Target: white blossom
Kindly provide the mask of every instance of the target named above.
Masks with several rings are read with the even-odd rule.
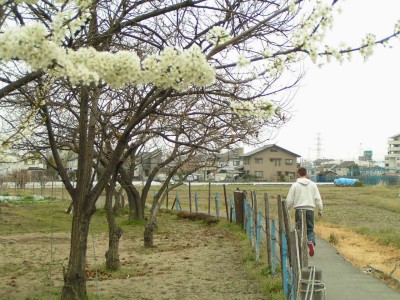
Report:
[[[210,31],[207,37],[207,40],[212,44],[216,45],[224,43],[230,40],[231,38],[227,30],[224,28],[220,26],[214,26]]]
[[[276,112],[277,108],[271,100],[264,98],[260,98],[253,101],[233,101],[229,104],[233,112],[241,116],[252,116],[260,118],[264,120],[269,120]]]
[[[395,25],[394,30],[394,34],[398,34],[400,31],[400,18],[397,23]]]
[[[363,56],[365,61],[366,60],[373,54],[373,49],[375,45],[376,39],[375,35],[368,33],[365,38],[362,40],[360,52]]]
[[[108,83],[111,87],[119,87],[127,83],[148,83],[182,90],[193,84],[203,86],[213,83],[215,79],[215,69],[210,66],[200,48],[196,46],[186,50],[178,51],[170,46],[157,55],[151,55],[143,61],[142,66],[136,53],[128,51],[120,51],[116,53],[102,52],[97,51],[93,48],[81,48],[76,51],[66,50],[47,37],[49,32],[45,26],[36,22],[31,25],[10,28],[0,35],[0,58],[6,61],[13,59],[23,60],[35,70],[40,69],[46,70],[51,76],[69,78],[73,84],[97,82],[101,79]]]
[[[238,59],[237,64],[240,67],[245,67],[250,64],[250,59],[247,58],[241,55],[240,55]]]

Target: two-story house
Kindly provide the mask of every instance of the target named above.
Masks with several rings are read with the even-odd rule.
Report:
[[[333,171],[337,174],[338,177],[343,176],[347,177],[347,176],[351,177],[355,176],[359,176],[360,174],[359,166],[353,161],[345,161],[340,164],[336,166],[335,166]]]
[[[276,181],[294,181],[296,177],[297,165],[297,158],[301,157],[301,156],[274,144],[269,144],[247,153],[243,154],[243,164],[245,173],[256,177],[261,180]]]
[[[217,172],[220,173],[225,173],[227,174],[226,179],[233,179],[244,173],[243,164],[243,160],[244,148],[236,148],[227,151],[218,155],[218,168]]]
[[[385,155],[385,171],[387,174],[394,173],[400,173],[400,134],[396,134],[388,139],[388,144],[387,155]]]

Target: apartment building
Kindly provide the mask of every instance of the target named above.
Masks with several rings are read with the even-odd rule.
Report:
[[[388,139],[388,142],[387,155],[385,155],[385,172],[388,173],[400,173],[400,134],[396,134]]]

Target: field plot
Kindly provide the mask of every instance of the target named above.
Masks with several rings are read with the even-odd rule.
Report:
[[[104,269],[105,260],[104,255],[108,246],[107,226],[104,211],[100,209],[96,212],[91,224],[87,260],[88,292],[91,299],[266,299],[282,299],[280,277],[271,278],[259,267],[255,267],[254,259],[244,236],[236,226],[229,225],[225,222],[212,226],[199,222],[178,219],[176,215],[166,212],[161,212],[158,219],[159,227],[155,235],[155,248],[147,249],[143,247],[143,237],[144,223],[128,223],[126,213],[117,218],[124,231],[120,245],[121,270],[112,273]],[[67,265],[69,250],[69,229],[72,216],[64,213],[68,202],[58,200],[33,202],[29,200],[24,203],[1,204],[0,220],[0,299],[58,299],[63,282],[62,268]]]

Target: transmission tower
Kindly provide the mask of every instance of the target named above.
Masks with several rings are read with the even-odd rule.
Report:
[[[321,159],[322,147],[321,134],[319,133],[317,133],[316,144],[316,157],[317,155],[316,159]]]

